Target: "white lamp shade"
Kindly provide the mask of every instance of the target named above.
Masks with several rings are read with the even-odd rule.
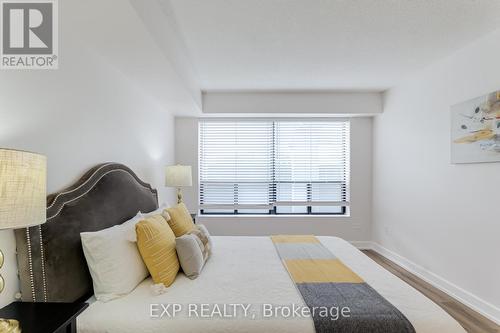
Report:
[[[191,166],[177,165],[172,166],[166,166],[166,178],[165,185],[171,187],[177,187],[192,186],[192,171]]]
[[[28,152],[0,148],[0,229],[13,229],[27,227],[40,224],[45,223],[46,219],[46,156]]]

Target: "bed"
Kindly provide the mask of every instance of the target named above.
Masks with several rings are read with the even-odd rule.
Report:
[[[270,237],[245,237],[213,236],[213,254],[205,266],[202,274],[196,280],[190,280],[180,272],[173,285],[161,294],[153,293],[153,283],[149,277],[128,295],[106,303],[92,300],[92,282],[83,255],[79,238],[79,232],[100,230],[121,223],[139,211],[151,211],[158,207],[157,192],[142,181],[127,167],[119,164],[107,163],[95,167],[87,173],[72,187],[49,197],[47,215],[49,220],[44,225],[16,231],[22,295],[24,301],[70,302],[87,300],[91,306],[78,317],[78,331],[83,333],[114,332],[315,332],[313,321],[309,316],[297,316],[280,311],[284,308],[300,307],[305,305],[301,295],[282,264]],[[319,236],[320,242],[346,264],[381,295],[404,314],[418,333],[438,332],[442,333],[465,332],[457,322],[437,305],[420,293],[381,267],[346,241],[339,238]],[[241,308],[234,311],[236,304],[246,305],[246,312]],[[177,303],[179,311],[173,316],[172,306]],[[203,316],[213,314],[212,319]]]

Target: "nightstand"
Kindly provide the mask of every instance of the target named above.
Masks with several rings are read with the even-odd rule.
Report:
[[[11,319],[15,319],[19,321],[21,329],[23,333],[76,333],[76,317],[88,307],[88,303],[45,303],[13,302],[0,310],[0,318]]]

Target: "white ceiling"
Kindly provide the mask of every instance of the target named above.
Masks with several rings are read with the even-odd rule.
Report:
[[[500,0],[170,0],[177,23],[198,76],[203,90],[384,90],[394,85],[402,78],[447,55],[487,33],[500,27]]]

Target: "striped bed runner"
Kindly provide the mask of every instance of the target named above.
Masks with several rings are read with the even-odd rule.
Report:
[[[278,235],[271,238],[284,265],[301,294],[306,305],[310,308],[315,327],[316,333],[335,332],[405,333],[403,332],[415,333],[414,328],[407,318],[395,307],[370,286],[326,248],[315,236]],[[312,311],[313,308],[341,309],[345,307],[349,309],[348,315],[335,317],[327,316],[318,311]]]

